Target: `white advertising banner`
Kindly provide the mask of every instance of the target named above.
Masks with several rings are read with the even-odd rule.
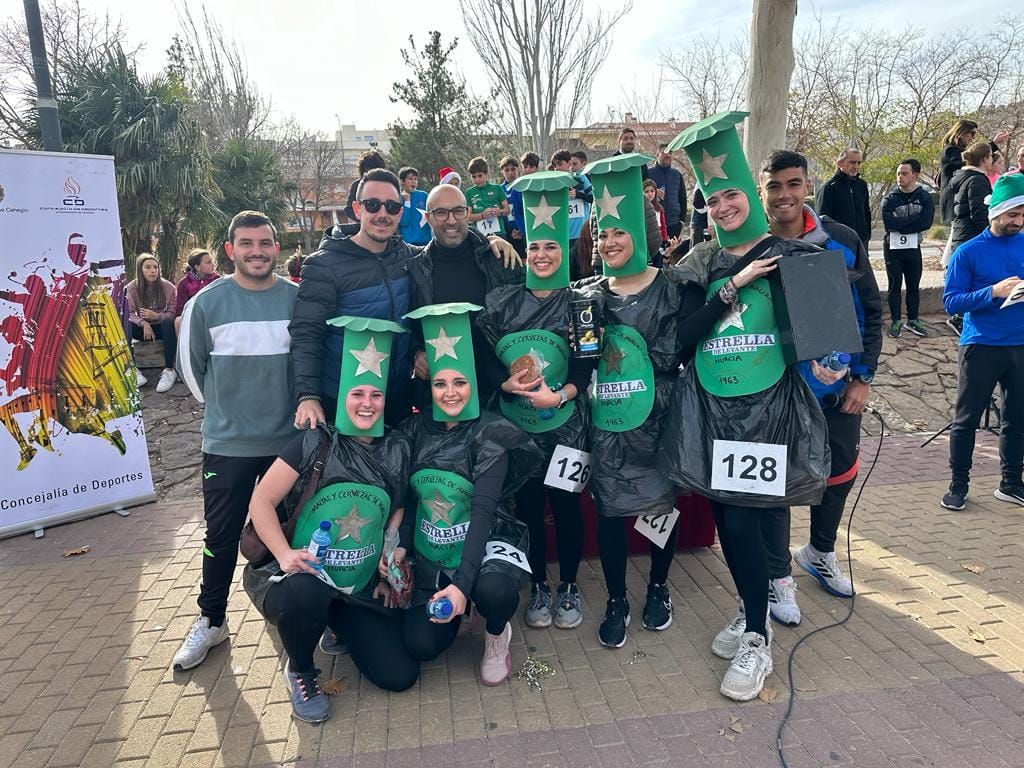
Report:
[[[155,500],[134,366],[122,324],[125,278],[112,157],[0,150],[0,449],[0,538]]]

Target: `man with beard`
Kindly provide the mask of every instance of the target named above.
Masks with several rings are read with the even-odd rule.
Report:
[[[636,152],[636,135],[634,130],[628,127],[621,128],[618,140],[618,150],[612,154],[614,156],[628,154]],[[649,168],[645,165],[640,167],[642,179],[647,180],[649,173]]]
[[[497,240],[515,259],[514,263],[506,260],[505,264],[493,258],[491,251],[494,244],[469,227],[469,208],[464,194],[459,188],[449,185],[439,185],[429,193],[427,203],[427,218],[433,234],[431,242],[409,264],[414,307],[436,304],[469,302],[484,307],[486,294],[498,286],[524,283],[525,271],[511,246],[503,241]],[[482,371],[479,377],[480,401],[485,402],[503,378],[503,369],[491,376]],[[477,361],[493,360],[492,348],[474,326],[474,346]],[[421,344],[413,357],[417,377],[425,381],[429,376],[426,355]]]
[[[261,212],[242,211],[231,220],[225,250],[235,269],[234,274],[211,283],[185,306],[180,330],[177,363],[179,374],[197,400],[205,405],[202,429],[204,519],[206,523],[198,616],[173,660],[174,670],[188,670],[200,664],[212,648],[229,637],[225,608],[237,558],[239,541],[253,488],[294,434],[289,394],[292,374],[288,325],[292,317],[298,288],[295,284],[274,274],[279,247],[272,221]]]
[[[295,372],[294,392],[297,402],[294,421],[296,428],[314,428],[318,422],[334,423],[337,408],[344,328],[326,325],[329,318],[346,315],[393,321],[408,326],[403,316],[414,307],[408,269],[411,259],[422,250],[395,237],[403,209],[399,178],[384,168],[368,170],[357,188],[354,210],[359,224],[328,228],[318,250],[304,261],[294,320],[289,327]],[[410,413],[410,343],[403,334],[396,338],[390,363],[385,423],[396,424]],[[502,269],[494,256],[516,259],[512,245],[493,237],[490,248],[495,269]],[[489,241],[481,236],[479,240],[486,248]],[[437,230],[431,218],[430,223],[436,237]]]
[[[950,463],[952,482],[940,505],[948,509],[961,510],[965,508],[976,433],[982,415],[988,406],[994,386],[998,383],[1002,390],[1000,451],[1001,481],[994,494],[997,499],[1024,506],[1024,483],[1021,476],[1024,456],[1024,300],[1003,306],[1009,296],[1018,294],[1024,273],[1024,174],[1005,174],[998,179],[991,195],[987,199],[990,227],[952,253],[943,296],[946,312],[964,314],[963,330],[960,338],[958,390],[953,423],[950,433]]]

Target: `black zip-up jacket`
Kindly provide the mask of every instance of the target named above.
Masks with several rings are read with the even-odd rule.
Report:
[[[919,186],[908,194],[897,187],[888,194],[883,201],[882,213],[885,231],[903,234],[910,234],[928,231],[933,223],[935,210],[931,195]]]
[[[860,176],[852,177],[838,169],[833,176],[819,191],[817,201],[817,211],[820,215],[827,216],[853,229],[864,243],[869,242],[871,231],[871,217],[868,186]]]
[[[344,329],[326,325],[326,320],[343,315],[349,315],[391,320],[409,327],[409,322],[401,319],[412,307],[408,264],[420,249],[409,245],[397,237],[392,238],[383,254],[375,254],[354,243],[351,238],[358,230],[358,224],[330,228],[325,233],[318,250],[304,260],[293,319],[289,326],[294,374],[294,394],[297,400],[304,395],[317,395],[330,401],[337,400]],[[395,337],[389,373],[388,400],[400,399],[406,390],[410,373],[410,341],[407,333]]]
[[[485,277],[487,293],[498,286],[521,284],[525,282],[525,269],[521,266],[506,270],[503,260],[495,257],[488,239],[470,228],[467,235],[472,244],[475,263]],[[433,268],[435,241],[431,240],[409,263],[408,270],[411,281],[413,307],[417,308],[434,303],[433,298]]]
[[[989,226],[988,207],[984,199],[993,191],[986,174],[972,167],[963,167],[955,173],[949,185],[949,193],[952,201],[951,240],[950,254],[960,245],[982,233]]]

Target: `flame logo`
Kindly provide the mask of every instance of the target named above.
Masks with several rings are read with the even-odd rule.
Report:
[[[72,177],[68,177],[65,182],[64,187],[64,191],[70,195],[75,196],[80,196],[81,188],[77,181]]]

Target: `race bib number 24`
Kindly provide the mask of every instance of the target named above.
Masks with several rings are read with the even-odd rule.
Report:
[[[784,496],[786,492],[787,446],[779,444],[755,443],[735,441],[715,440],[713,446],[711,489],[774,496]]]

